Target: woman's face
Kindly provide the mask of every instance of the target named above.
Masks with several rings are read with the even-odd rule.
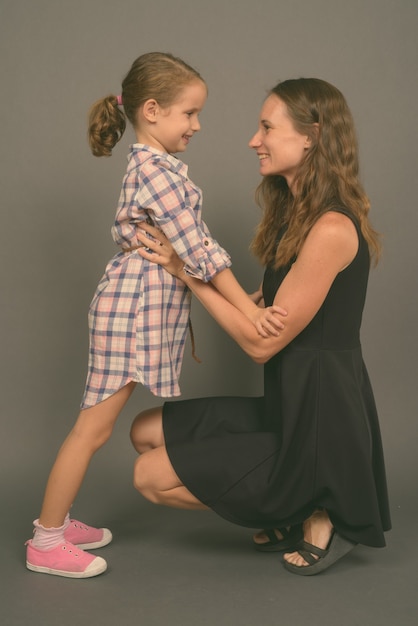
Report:
[[[303,159],[307,149],[311,146],[311,140],[308,135],[303,135],[295,130],[293,123],[288,114],[286,105],[277,95],[271,94],[265,101],[260,113],[258,130],[249,142],[249,146],[256,150],[260,163],[260,174],[264,176],[269,175],[280,175],[285,178],[290,189],[300,164]]]

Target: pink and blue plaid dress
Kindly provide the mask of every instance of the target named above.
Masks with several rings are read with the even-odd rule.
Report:
[[[191,294],[183,282],[170,275],[161,267],[142,258],[135,249],[138,245],[136,233],[142,222],[148,220],[162,230],[186,265],[186,271],[206,282],[211,280],[217,273],[231,265],[230,257],[211,236],[206,224],[201,219],[202,197],[201,190],[188,179],[186,165],[175,157],[141,144],[134,144],[128,157],[128,167],[123,183],[111,237],[122,248],[108,264],[97,288],[89,309],[89,324],[90,342],[87,380],[81,407],[88,408],[106,399],[132,380],[141,383],[157,396],[168,397],[180,395],[179,378],[188,328]]]

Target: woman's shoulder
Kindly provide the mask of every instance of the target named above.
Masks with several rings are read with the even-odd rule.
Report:
[[[321,234],[323,236],[329,236],[341,238],[353,238],[358,241],[357,221],[354,216],[348,211],[344,209],[331,209],[320,215],[313,225],[310,232]]]
[[[344,212],[336,210],[330,210],[321,215],[315,222],[309,232],[301,251],[316,256],[322,256],[326,257],[330,255],[335,256],[336,259],[341,259],[343,266],[349,264],[356,256],[359,246],[359,235],[354,220]]]

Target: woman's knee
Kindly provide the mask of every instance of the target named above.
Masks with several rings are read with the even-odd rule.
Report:
[[[160,407],[144,410],[136,416],[131,426],[130,435],[131,441],[135,449],[141,454],[147,451],[163,445],[164,441],[162,426],[162,408]]]

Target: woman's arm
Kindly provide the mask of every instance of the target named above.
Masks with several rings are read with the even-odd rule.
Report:
[[[249,319],[229,302],[209,283],[204,283],[184,273],[183,269],[184,265],[180,259],[173,259],[169,249],[161,236],[164,245],[155,242],[149,246],[154,253],[147,252],[144,248],[139,249],[139,253],[146,258],[161,264],[172,273],[181,278],[219,324],[255,362],[264,363],[291,342],[311,321],[324,301],[335,278],[355,257],[358,247],[357,233],[351,220],[342,214],[330,212],[322,216],[311,229],[296,260],[276,293],[274,304],[287,311],[286,324],[279,336],[270,335],[266,337],[261,336]],[[268,307],[265,314],[268,322],[269,316],[277,315],[272,308]],[[147,246],[149,240],[142,235],[141,241]]]
[[[272,315],[266,320],[264,310],[257,306],[258,302],[247,294],[238,282],[231,270],[227,269],[220,272],[211,280],[211,284],[234,306],[242,312],[256,326],[257,330],[262,336],[267,337],[271,334],[276,335],[285,327],[279,316]],[[286,311],[275,305],[274,310],[282,316],[286,316]]]

